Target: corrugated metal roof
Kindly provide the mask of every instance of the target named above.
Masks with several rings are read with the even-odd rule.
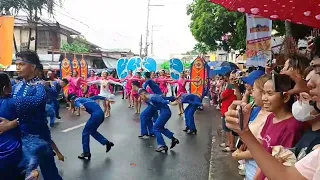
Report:
[[[15,25],[16,27],[23,26],[27,26],[28,24],[28,20],[27,16],[15,16]],[[39,27],[43,26],[47,26],[56,27],[57,25],[57,23],[48,19],[41,18],[38,24]],[[67,31],[71,33],[71,35],[78,35],[82,34],[80,32],[73,29],[64,25],[60,24],[59,23],[60,28]]]

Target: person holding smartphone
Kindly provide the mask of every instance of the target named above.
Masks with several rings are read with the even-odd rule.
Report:
[[[260,156],[266,156],[265,154],[271,154],[272,148],[274,146],[281,145],[287,148],[291,148],[294,147],[301,137],[303,130],[303,123],[297,121],[293,116],[291,110],[292,105],[294,100],[292,95],[287,93],[279,92],[275,92],[275,87],[273,86],[278,86],[278,84],[274,85],[270,76],[269,79],[264,85],[264,89],[262,97],[264,108],[271,113],[268,117],[260,135],[259,141],[258,142],[249,130],[248,125],[249,117],[249,113],[251,109],[250,105],[245,106],[243,112],[243,125],[244,123],[243,131],[238,129],[234,127],[234,112],[235,106],[243,104],[243,102],[234,102],[231,106],[226,114],[227,126],[239,133],[243,141],[246,145],[257,162],[259,167],[263,170],[263,173],[258,169],[255,179],[259,179],[264,180],[266,176],[271,179],[289,179],[287,178],[281,178],[274,176],[269,177],[269,171],[265,171],[265,165],[260,163]],[[255,144],[256,142],[262,144],[262,148],[259,144],[258,150],[263,149],[264,154],[257,155],[257,147],[252,148],[252,144]],[[276,160],[272,157],[271,159]]]
[[[288,167],[283,165],[277,160],[268,152],[259,143],[254,137],[246,124],[249,120],[249,112],[251,111],[251,107],[243,103],[244,102],[235,101],[229,109],[226,115],[227,124],[229,128],[237,132],[242,138],[242,139],[247,146],[249,150],[253,150],[252,155],[268,179],[282,180],[283,179],[308,180],[315,180],[320,179],[320,149],[318,148],[316,149],[296,163],[295,166]],[[295,87],[292,90],[287,92],[289,94],[295,94],[299,93],[306,92],[311,96],[314,102],[314,109],[320,114],[320,99],[316,97],[320,97],[320,76],[315,73],[308,82],[304,80],[300,77],[294,76],[294,73],[287,73],[296,83]],[[243,106],[243,114],[244,126],[243,130],[240,130],[238,112],[235,108],[240,105]]]
[[[263,75],[263,76],[256,80],[255,79],[252,92],[252,96],[254,99],[254,103],[256,107],[251,111],[249,127],[251,131],[254,135],[257,139],[258,138],[269,114],[271,112],[267,112],[263,106],[262,96],[264,84],[268,81],[269,77],[269,75]],[[243,145],[239,147],[239,149],[232,154],[232,157],[236,160],[245,160],[245,172],[246,180],[253,180],[255,176],[258,166],[252,156],[249,150],[245,148],[245,144],[242,143],[242,140],[240,139],[241,144],[243,144]],[[260,109],[257,113],[253,111],[256,109]],[[246,79],[246,80],[249,84],[249,80]],[[250,75],[247,77],[250,79]]]

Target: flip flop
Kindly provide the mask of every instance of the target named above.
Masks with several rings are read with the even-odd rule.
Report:
[[[234,152],[236,150],[234,149],[229,148],[231,147],[227,147],[221,150],[224,152]]]

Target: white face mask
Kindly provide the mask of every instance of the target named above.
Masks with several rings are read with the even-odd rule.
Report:
[[[311,115],[311,112],[315,111],[314,107],[306,103],[300,101],[296,101],[293,105],[292,108],[292,112],[294,117],[299,121],[303,122],[313,120],[319,115]]]

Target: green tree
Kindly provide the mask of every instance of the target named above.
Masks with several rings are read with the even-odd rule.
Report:
[[[170,69],[170,63],[171,62],[167,61],[165,62],[160,65],[161,69],[168,70]]]
[[[28,49],[30,48],[31,36],[32,29],[35,29],[37,35],[37,25],[39,20],[40,20],[39,16],[41,16],[43,10],[46,10],[49,15],[53,16],[54,14],[54,9],[58,4],[62,4],[60,0],[1,0],[0,3],[0,10],[1,12],[5,12],[6,15],[10,15],[9,14],[13,15],[14,13],[17,14],[21,11],[27,13],[28,18],[29,28]],[[36,45],[35,50],[37,50],[37,36],[35,37]]]
[[[169,71],[170,69],[170,61],[167,61],[165,62],[160,65],[161,69],[163,69]],[[185,70],[186,69],[190,69],[191,65],[191,63],[187,62],[183,62]]]
[[[194,47],[194,51],[196,51],[198,55],[202,56],[203,55],[207,54],[210,50],[209,46],[208,46],[204,43],[202,43],[198,42]]]
[[[214,4],[207,0],[194,0],[192,4],[188,6],[187,10],[187,14],[191,16],[191,20],[190,29],[193,35],[198,42],[203,43],[208,46],[209,50],[214,51],[218,48],[221,47],[228,51],[232,48],[233,49],[246,49],[242,42],[245,41],[245,36],[242,35],[245,33],[245,15],[241,13],[229,12],[224,8],[218,5]],[[227,37],[223,42],[222,38],[223,36]]]
[[[191,63],[184,63],[184,68],[186,69],[190,69],[191,67]]]
[[[198,42],[206,44],[212,52],[218,48],[222,48],[227,51],[230,51],[231,49],[240,50],[242,53],[245,52],[246,46],[246,19],[245,14],[237,12],[230,12],[222,6],[214,4],[207,0],[194,0],[187,8],[187,13],[191,18],[191,22],[189,26],[192,33],[195,38]],[[289,23],[292,37],[296,40],[303,38],[309,34],[312,28],[307,26]],[[286,34],[286,24],[282,21],[273,21],[273,29],[278,32],[275,36],[281,36]]]
[[[72,44],[65,43],[67,44],[63,44],[61,50],[61,51],[73,53],[88,53],[89,51],[89,49],[87,45],[80,43],[70,43]]]

